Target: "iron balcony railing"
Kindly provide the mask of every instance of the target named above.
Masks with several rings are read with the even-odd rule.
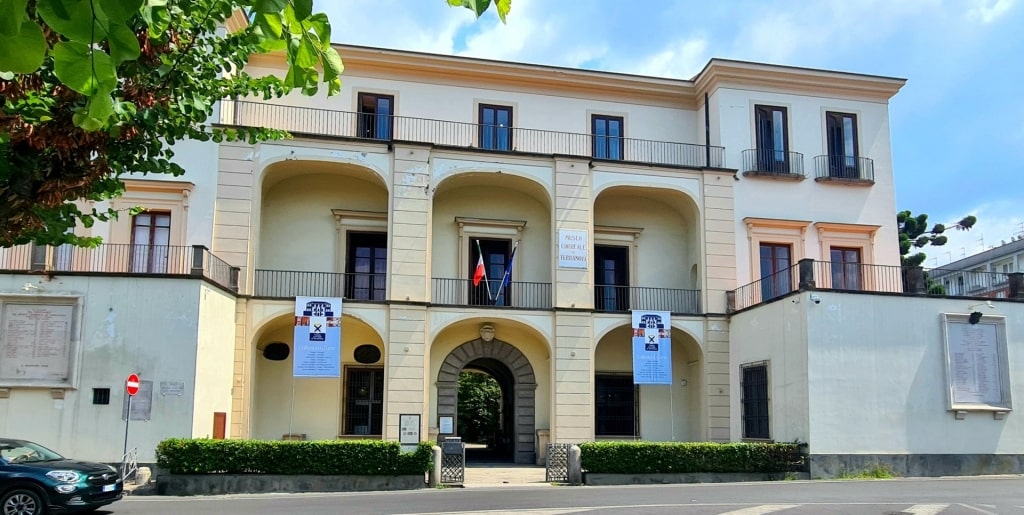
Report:
[[[627,286],[609,285],[596,285],[594,290],[595,300],[595,310],[605,312],[627,312],[631,310],[646,310],[667,311],[678,314],[701,314],[700,290]]]
[[[1024,274],[941,269],[929,270],[919,267],[814,261],[806,258],[795,265],[736,289],[728,293],[729,311],[738,311],[784,296],[789,293],[801,290],[822,290],[943,296],[955,296],[977,298],[1005,298],[1024,299]]]
[[[768,149],[749,149],[742,152],[743,172],[787,176],[804,176],[804,158],[802,153]]]
[[[855,156],[835,155],[820,155],[815,157],[816,179],[821,180],[831,180],[874,181],[873,161],[868,158]]]
[[[289,298],[303,296],[341,297],[347,300],[370,301],[386,301],[386,274],[317,272],[257,269],[254,276],[253,296],[268,298]]]
[[[474,287],[472,279],[432,278],[432,303],[438,305],[536,309],[552,309],[552,283],[512,281],[506,287],[502,288],[499,280],[483,281]]]
[[[284,130],[296,134],[339,137],[378,141],[398,141],[427,143],[442,146],[501,152],[517,152],[548,155],[565,155],[669,166],[725,168],[725,147],[694,144],[501,126],[400,116],[362,113],[236,100],[223,100],[221,104],[220,123],[227,125],[262,127]]]
[[[58,273],[193,277],[204,277],[225,288],[234,291],[238,289],[238,268],[231,266],[200,245],[188,246],[137,245],[121,244],[102,244],[91,248],[67,245],[55,246],[26,245],[8,248],[0,248],[0,271],[17,272],[35,272]]]

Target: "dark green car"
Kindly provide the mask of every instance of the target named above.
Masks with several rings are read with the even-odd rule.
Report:
[[[109,465],[68,459],[51,450],[30,441],[0,438],[0,515],[38,515],[46,513],[91,511],[121,499],[123,492],[123,483],[117,470]]]

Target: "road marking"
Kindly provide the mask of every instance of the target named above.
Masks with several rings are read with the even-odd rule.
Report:
[[[800,506],[795,504],[768,504],[766,505],[762,505],[726,512],[719,515],[761,515],[775,512]]]
[[[519,515],[563,515],[588,511],[588,509],[574,508],[568,509],[532,509],[510,510],[467,511],[451,511],[443,513],[453,515],[493,515],[501,513],[513,513]],[[435,513],[425,513],[423,514],[406,514],[409,515],[435,515]]]
[[[902,513],[914,515],[935,515],[940,513],[947,508],[950,504],[916,504],[902,511]]]
[[[998,515],[997,513],[980,508],[977,506],[973,506],[969,504],[964,504],[962,503],[959,505],[985,515]],[[980,505],[983,506],[990,506],[994,508],[994,506],[988,505]]]

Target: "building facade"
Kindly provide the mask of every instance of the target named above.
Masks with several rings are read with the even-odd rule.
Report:
[[[138,408],[136,445],[144,462],[162,437],[177,436],[285,439],[398,438],[400,415],[419,415],[423,440],[457,432],[458,375],[465,370],[485,372],[502,388],[501,427],[494,444],[506,459],[519,463],[542,462],[547,443],[619,438],[667,441],[801,440],[817,446],[812,411],[818,396],[776,397],[783,371],[796,370],[805,390],[816,391],[808,360],[783,360],[787,346],[769,336],[785,317],[769,313],[811,290],[901,293],[887,102],[905,83],[901,79],[714,59],[692,80],[665,79],[339,45],[347,67],[341,95],[221,101],[213,121],[225,126],[258,126],[289,130],[292,139],[262,143],[184,143],[175,151],[188,173],[180,179],[132,178],[115,206],[142,206],[143,213],[90,229],[107,242],[98,249],[20,248],[0,250],[5,353],[0,358],[0,433],[37,437],[76,456],[110,460],[120,453],[119,439],[105,440],[124,423],[119,375],[138,372],[149,385],[149,405]],[[296,297],[342,297],[342,372],[338,378],[295,378],[292,365]],[[633,312],[670,312],[671,385],[636,385],[633,366]],[[38,316],[68,323],[49,343],[59,356],[34,358],[41,336],[13,332],[33,306],[45,306]],[[285,73],[282,56],[257,56],[247,71],[253,75]],[[800,352],[807,356],[815,339],[806,332]],[[850,446],[821,447],[840,455]]]

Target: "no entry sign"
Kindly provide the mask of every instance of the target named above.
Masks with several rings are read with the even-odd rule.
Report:
[[[125,386],[126,393],[130,396],[135,396],[139,391],[140,380],[138,374],[133,373],[128,376],[126,381]]]

